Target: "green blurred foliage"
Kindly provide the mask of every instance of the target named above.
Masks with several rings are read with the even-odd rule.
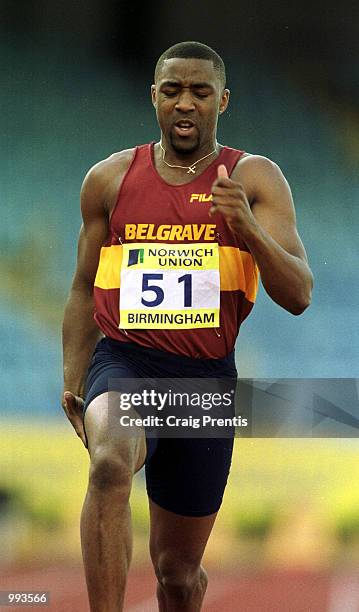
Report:
[[[356,445],[330,440],[243,439],[236,442],[231,473],[223,504],[217,520],[213,541],[224,559],[226,552],[224,543],[230,541],[235,550],[251,540],[263,546],[272,533],[279,533],[281,528],[288,529],[288,516],[297,512],[313,516],[313,521],[321,524],[325,532],[325,538],[339,549],[359,537],[359,466]],[[80,554],[79,525],[81,509],[87,486],[89,461],[88,454],[69,425],[32,423],[31,427],[25,423],[16,423],[1,422],[0,467],[0,519],[12,520],[14,533],[19,524],[27,524],[31,533],[18,542],[19,554],[38,556],[57,553],[60,543],[63,556]],[[131,498],[132,518],[136,537],[145,542],[148,537],[149,515],[143,472],[135,476]]]
[[[263,505],[255,509],[250,507],[244,508],[239,508],[233,518],[233,523],[234,533],[240,538],[249,538],[263,540],[270,532],[279,513],[278,509],[271,506]]]
[[[359,511],[354,511],[339,518],[337,522],[335,531],[338,538],[340,542],[344,544],[348,544],[359,540]]]

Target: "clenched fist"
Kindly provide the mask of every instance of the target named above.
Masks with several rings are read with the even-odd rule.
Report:
[[[212,206],[209,212],[211,216],[217,213],[221,213],[224,217],[231,230],[235,233],[242,233],[251,224],[255,224],[255,220],[250,208],[250,206],[243,187],[240,183],[229,178],[226,167],[222,164],[218,166],[218,173],[217,178],[213,184],[212,189]]]

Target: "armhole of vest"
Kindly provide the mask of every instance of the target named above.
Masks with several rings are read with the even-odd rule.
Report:
[[[235,153],[233,157],[233,161],[231,163],[230,169],[229,176],[231,176],[237,164],[242,157],[245,153],[245,151],[239,150],[235,150]]]
[[[118,208],[122,189],[130,171],[137,156],[138,151],[139,147],[137,146],[136,146],[131,160],[129,166],[126,171],[124,175],[118,190],[115,206],[114,206],[109,222],[112,220]]]

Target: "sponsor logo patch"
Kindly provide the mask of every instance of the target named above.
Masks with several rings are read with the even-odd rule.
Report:
[[[198,202],[205,203],[212,201],[212,194],[200,193],[192,193],[190,199],[190,203],[194,202]]]

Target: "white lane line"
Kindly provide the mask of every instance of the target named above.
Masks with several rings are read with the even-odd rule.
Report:
[[[329,599],[328,612],[359,612],[359,575],[355,576],[349,576],[337,574],[333,578],[331,584]]]

